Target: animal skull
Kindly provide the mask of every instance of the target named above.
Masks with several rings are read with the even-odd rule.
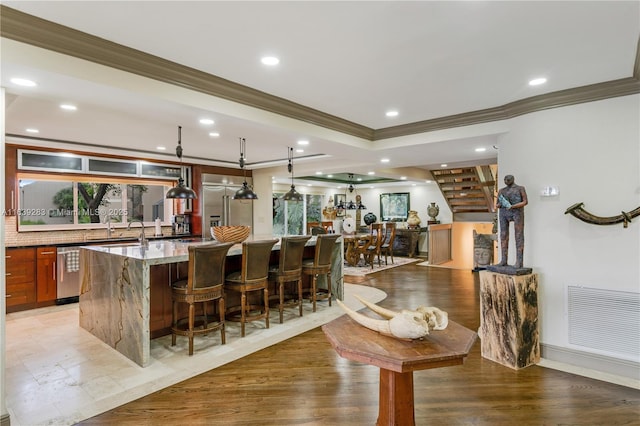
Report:
[[[442,330],[446,328],[448,324],[448,313],[436,307],[428,307],[420,306],[415,311],[411,311],[419,314],[427,323],[429,327],[435,330]],[[356,295],[355,296],[358,300],[370,309],[386,319],[390,319],[399,314],[398,312],[392,311],[369,302]]]
[[[363,326],[387,336],[403,339],[418,339],[423,337],[429,333],[428,323],[423,318],[421,314],[413,311],[403,311],[386,320],[380,320],[369,317],[352,310],[345,305],[340,300],[336,300],[339,306],[354,320]]]

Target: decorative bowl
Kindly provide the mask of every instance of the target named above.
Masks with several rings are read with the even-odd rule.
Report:
[[[210,228],[211,234],[216,241],[224,243],[228,242],[235,243],[242,243],[249,236],[250,232],[250,226],[245,226],[239,225],[237,226],[214,226]]]

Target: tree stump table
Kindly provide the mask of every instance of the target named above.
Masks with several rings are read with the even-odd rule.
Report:
[[[380,367],[379,401],[378,426],[393,426],[415,425],[413,377],[413,371],[459,365],[463,363],[477,337],[476,333],[450,320],[445,330],[432,330],[423,340],[402,340],[385,336],[361,326],[345,315],[321,327],[333,347],[342,358],[365,363]]]

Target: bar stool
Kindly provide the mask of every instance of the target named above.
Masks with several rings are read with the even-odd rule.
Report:
[[[269,271],[269,281],[276,283],[280,323],[283,323],[284,301],[284,284],[288,282],[296,282],[298,291],[298,296],[297,301],[299,308],[299,315],[303,316],[302,301],[302,263],[305,245],[312,236],[291,236],[282,238],[280,250],[279,263],[277,267],[272,267]]]
[[[241,302],[239,306],[235,306],[227,309],[227,320],[232,321],[241,321],[241,336],[245,337],[245,323],[265,318],[266,328],[269,328],[269,305],[268,284],[269,262],[272,249],[279,239],[271,239],[247,242],[242,243],[242,263],[241,270],[229,274],[225,280],[225,290],[240,293]],[[247,301],[247,294],[254,292],[262,292],[263,305],[252,304]],[[251,313],[257,310],[261,311],[258,313]]]
[[[194,336],[214,331],[219,329],[221,333],[221,343],[225,345],[225,330],[224,285],[224,270],[227,253],[233,243],[211,244],[188,247],[189,258],[187,279],[178,280],[172,283],[172,346],[176,346],[176,335],[189,336],[189,356],[193,355]],[[218,300],[219,322],[208,323],[207,312],[207,302]],[[178,303],[188,303],[188,317],[178,318]],[[195,303],[202,304],[203,313],[201,317],[195,318]],[[201,324],[201,328],[195,329],[196,318]]]
[[[336,234],[325,234],[317,236],[315,252],[314,258],[303,260],[302,269],[302,274],[311,276],[311,300],[313,304],[313,312],[316,312],[316,300],[328,299],[330,307],[331,305],[331,275],[332,257],[333,251],[336,241],[342,235]],[[317,279],[319,275],[326,275],[327,285],[327,289],[321,289],[317,288]]]

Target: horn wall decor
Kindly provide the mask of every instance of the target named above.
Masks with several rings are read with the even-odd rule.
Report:
[[[584,203],[580,202],[573,205],[566,210],[564,214],[569,214],[584,222],[597,225],[610,225],[622,223],[624,228],[628,228],[628,223],[635,217],[640,216],[640,207],[637,208],[629,212],[622,211],[620,215],[608,217],[602,217],[591,214],[583,208]]]

